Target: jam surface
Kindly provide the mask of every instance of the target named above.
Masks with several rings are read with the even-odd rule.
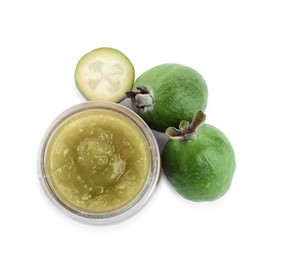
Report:
[[[80,210],[88,212],[108,212],[119,208],[127,204],[137,197],[146,183],[150,167],[150,155],[147,143],[141,131],[127,118],[117,113],[106,110],[97,110],[90,112],[83,112],[66,120],[63,124],[61,124],[53,136],[48,146],[47,157],[47,171],[54,190],[61,198],[65,203]]]

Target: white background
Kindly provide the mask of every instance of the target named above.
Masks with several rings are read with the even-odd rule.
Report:
[[[282,223],[282,171],[281,167],[282,125],[281,121],[282,53],[282,12],[281,1],[219,1],[215,0],[199,1],[106,1],[52,1],[6,1],[0,1],[0,59],[1,97],[0,106],[1,120],[0,135],[1,181],[0,194],[1,210],[0,219],[0,259],[124,259],[259,259],[281,259]],[[195,203],[184,199],[174,191],[163,176],[159,186],[149,203],[135,216],[121,223],[105,226],[92,226],[76,222],[60,212],[48,199],[42,190],[37,177],[36,163],[38,147],[45,130],[56,116],[69,107],[85,101],[75,87],[73,75],[76,64],[81,56],[95,48],[107,46],[119,49],[130,58],[135,67],[137,77],[151,67],[167,62],[179,63],[195,68],[205,77],[209,88],[209,101],[207,111],[207,122],[221,129],[230,139],[236,153],[237,167],[231,188],[223,198],[211,203]]]

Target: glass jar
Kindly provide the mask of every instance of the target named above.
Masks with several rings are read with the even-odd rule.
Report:
[[[44,190],[50,199],[60,208],[71,216],[78,220],[88,223],[95,224],[106,224],[120,221],[130,216],[139,210],[149,199],[157,185],[161,171],[160,155],[157,142],[151,130],[148,126],[137,114],[125,107],[115,103],[103,101],[89,101],[70,108],[57,117],[50,126],[45,135],[39,150],[38,163],[38,172],[40,181]],[[148,157],[148,172],[140,190],[135,194],[133,198],[121,206],[111,210],[99,211],[94,210],[73,204],[71,200],[67,199],[62,194],[51,177],[51,171],[49,165],[52,157],[49,156],[51,147],[68,124],[72,122],[77,118],[83,118],[84,116],[95,115],[96,113],[101,114],[106,113],[110,113],[111,119],[114,123],[116,117],[117,120],[122,120],[129,125],[134,126],[139,135],[143,137]],[[94,148],[93,154],[97,153]],[[123,182],[129,184],[134,182]],[[71,132],[74,137],[76,134]],[[114,153],[110,152],[110,156]],[[76,151],[78,147],[73,150]]]

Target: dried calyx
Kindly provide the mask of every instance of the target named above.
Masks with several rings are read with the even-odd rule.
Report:
[[[192,140],[195,136],[199,128],[204,122],[206,118],[206,116],[204,112],[202,111],[198,111],[194,116],[194,117],[191,124],[187,121],[183,120],[180,122],[179,129],[174,128],[176,127],[171,127],[167,128],[166,133],[167,136],[172,140],[178,140],[187,141]]]
[[[145,86],[140,86],[136,88],[138,90],[134,91],[130,91],[126,92],[126,96],[131,99],[133,106],[138,112],[145,112],[151,110],[153,106],[154,100],[150,93],[149,89]]]

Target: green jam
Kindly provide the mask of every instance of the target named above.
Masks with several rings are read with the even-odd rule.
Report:
[[[97,110],[83,112],[69,118],[60,125],[52,137],[48,147],[46,158],[48,175],[54,190],[65,203],[80,210],[91,213],[108,212],[118,209],[128,204],[139,195],[146,183],[150,169],[150,154],[148,144],[141,131],[133,122],[126,117],[118,113],[101,109]]]

